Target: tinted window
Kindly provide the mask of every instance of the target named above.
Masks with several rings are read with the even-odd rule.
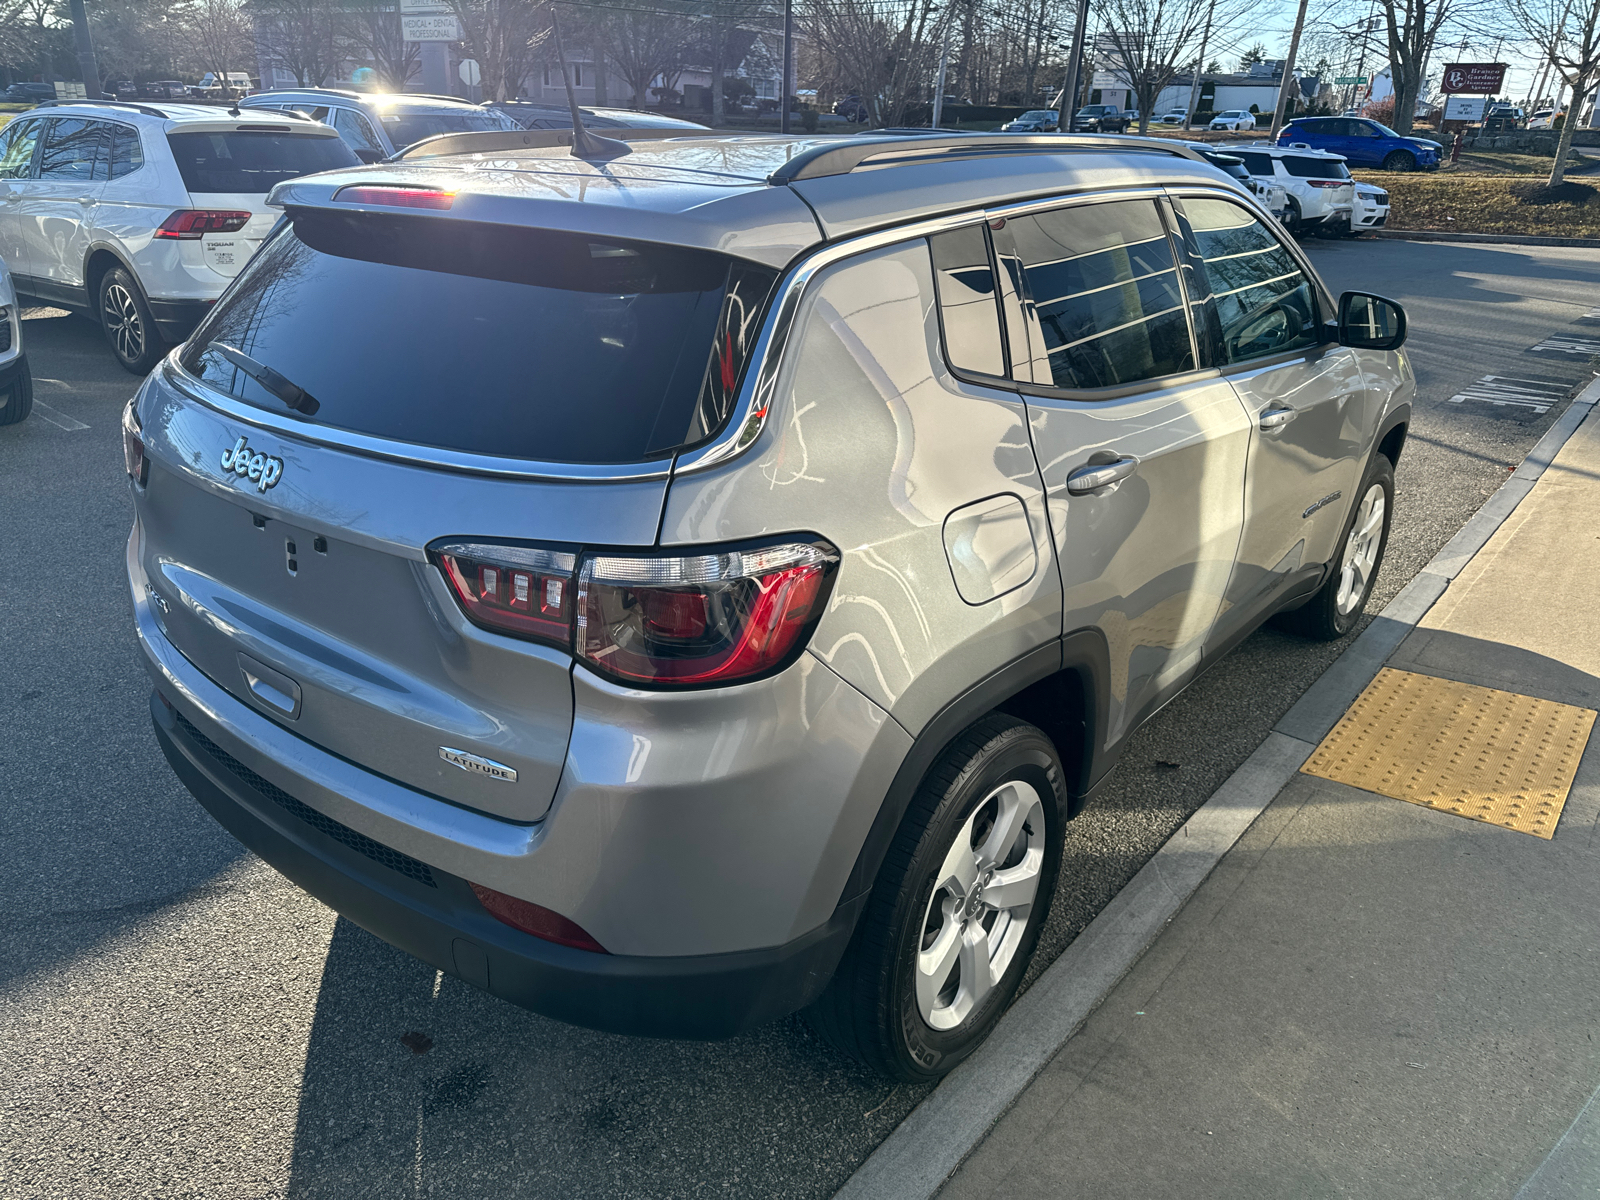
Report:
[[[42,121],[18,122],[4,130],[4,151],[0,158],[0,178],[27,178],[31,177],[32,163]]]
[[[301,212],[254,257],[192,339],[183,359],[188,369],[242,400],[287,416],[285,404],[234,367],[212,344],[227,345],[278,372],[316,399],[315,422],[390,439],[496,456],[581,463],[626,462],[658,457],[712,434],[727,417],[775,275],[772,271],[708,252],[445,219]]]
[[[102,147],[103,135],[109,131],[105,123],[77,118],[58,118],[48,121],[45,142],[40,158],[38,175],[42,179],[88,181],[94,178],[96,160],[104,151]]]
[[[1005,371],[994,273],[983,228],[976,226],[930,237],[938,298],[947,354],[952,367],[985,375],[1005,376]]]
[[[351,109],[335,108],[332,115],[332,124],[352,147],[374,150],[382,154],[387,154],[367,120],[363,116]]]
[[[110,177],[114,179],[123,177],[143,166],[142,146],[137,131],[129,127],[119,125],[114,127],[111,156],[111,168]]]
[[[321,171],[360,165],[352,150],[335,136],[242,130],[210,132],[172,133],[167,137],[187,190],[192,193],[267,193],[276,183]]]
[[[1344,163],[1340,160],[1297,156],[1293,155],[1284,155],[1281,159],[1288,173],[1298,178],[1347,180],[1351,177]]]
[[[1288,250],[1267,229],[1241,207],[1221,200],[1187,199],[1183,203],[1189,234],[1202,262],[1191,290],[1200,311],[1196,330],[1205,330],[1220,343],[1222,363],[1237,363],[1317,345],[1317,309],[1311,285]]]
[[[1139,201],[1087,205],[1012,219],[1006,224],[1019,255],[1044,337],[1051,377],[1057,387],[1077,389],[1101,388],[1189,370],[1195,365],[1171,247],[1153,202]]]
[[[1271,155],[1244,151],[1237,151],[1237,156],[1241,158],[1250,174],[1264,176],[1273,176],[1275,171]]]
[[[463,109],[435,111],[405,111],[380,114],[380,120],[385,132],[398,151],[425,138],[441,134],[481,131],[501,130],[507,127],[499,119],[484,111]]]

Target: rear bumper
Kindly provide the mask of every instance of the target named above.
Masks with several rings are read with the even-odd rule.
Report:
[[[865,895],[838,908],[826,924],[787,944],[766,949],[690,957],[652,957],[590,953],[547,942],[500,923],[483,910],[465,880],[377,843],[295,799],[239,763],[153,693],[151,711],[157,738],[174,771],[199,802],[241,842],[293,882],[379,938],[437,968],[501,998],[562,1021],[606,1031],[649,1036],[709,1039],[730,1037],[805,1006],[825,988],[847,944]]]
[[[155,321],[164,340],[170,343],[177,343],[186,339],[214,304],[214,300],[170,299],[149,298],[148,302]]]

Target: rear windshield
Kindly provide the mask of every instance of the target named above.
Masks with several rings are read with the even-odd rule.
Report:
[[[658,458],[715,434],[729,413],[776,272],[711,252],[450,219],[295,210],[289,223],[261,249],[215,307],[183,352],[185,369],[242,401],[283,414],[372,436],[472,453],[564,463],[619,463]],[[281,376],[316,401],[291,412],[285,402],[237,364],[239,353]]]
[[[1299,178],[1349,180],[1351,176],[1344,162],[1340,160],[1286,155],[1281,158],[1288,173]]]
[[[264,194],[281,181],[327,170],[359,165],[359,160],[340,137],[244,130],[170,133],[167,137],[187,191],[191,193],[241,193]]]
[[[505,130],[515,125],[490,112],[467,109],[455,110],[382,112],[378,114],[384,129],[394,147],[401,149],[425,138],[443,134]]]

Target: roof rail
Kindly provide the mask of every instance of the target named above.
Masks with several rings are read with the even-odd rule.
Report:
[[[171,120],[168,113],[150,106],[130,102],[110,100],[95,100],[84,98],[49,99],[34,106],[37,108],[80,105],[93,105],[135,110],[143,114]]]
[[[490,153],[573,145],[573,130],[569,128],[513,131],[483,131],[439,134],[414,143],[385,161],[396,162],[473,153]],[[675,128],[647,127],[606,127],[604,136],[619,141],[647,141],[686,137],[715,136],[749,136],[746,130],[718,130],[688,131]]]
[[[797,180],[846,174],[876,158],[894,158],[914,162],[936,158],[947,159],[983,155],[1031,154],[1068,151],[1117,150],[1163,154],[1203,161],[1199,153],[1159,139],[1111,135],[1013,134],[996,135],[895,129],[886,136],[866,134],[805,149],[769,176],[772,184],[787,184]]]

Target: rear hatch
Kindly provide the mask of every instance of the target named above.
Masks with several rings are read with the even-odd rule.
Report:
[[[753,271],[770,286],[773,273],[714,253],[433,217],[290,209],[291,222],[267,241],[178,356],[150,381],[138,408],[152,470],[138,501],[140,568],[161,602],[153,606],[170,642],[221,688],[314,744],[430,794],[513,820],[536,820],[547,810],[560,774],[573,713],[568,642],[514,637],[469,620],[427,548],[440,539],[517,542],[527,555],[654,543],[672,453],[715,432],[732,401],[716,353]]]
[[[168,142],[195,211],[206,214],[195,221],[185,252],[196,257],[195,263],[228,280],[237,276],[281,215],[265,205],[267,195],[278,182],[324,171],[359,165],[359,160],[332,128],[302,121],[269,121],[217,124],[180,124],[168,132]]]

